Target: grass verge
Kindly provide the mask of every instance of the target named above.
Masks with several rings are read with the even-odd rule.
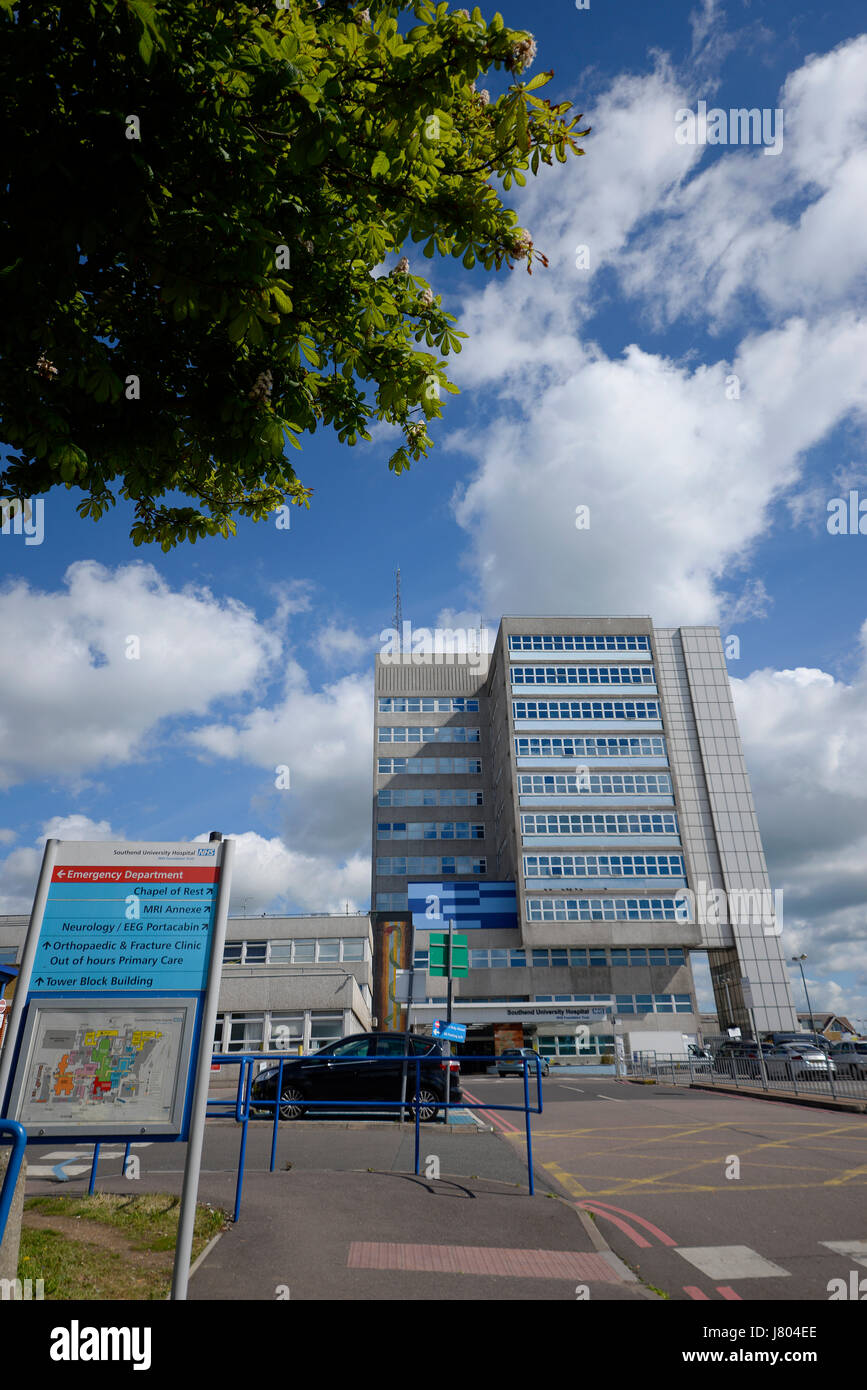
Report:
[[[45,1300],[160,1300],[166,1297],[170,1289],[180,1203],[177,1197],[164,1194],[143,1194],[135,1196],[103,1193],[88,1197],[37,1197],[26,1200],[22,1224],[18,1278],[43,1281]],[[192,1256],[194,1260],[214,1235],[227,1228],[228,1218],[222,1210],[198,1203],[195,1222]]]

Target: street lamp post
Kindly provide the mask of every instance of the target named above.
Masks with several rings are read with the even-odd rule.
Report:
[[[799,965],[802,978],[810,1021],[811,1034],[815,1035],[815,1028],[811,1005],[804,972],[803,963],[807,958],[807,954],[803,953],[801,955],[792,957],[791,960]]]

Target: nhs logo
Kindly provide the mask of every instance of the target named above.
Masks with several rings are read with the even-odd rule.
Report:
[[[216,848],[204,847],[197,850],[197,857],[213,857],[216,853]]]

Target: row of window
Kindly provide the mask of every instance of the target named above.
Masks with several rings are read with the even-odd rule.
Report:
[[[660,736],[631,737],[561,736],[516,737],[515,743],[517,756],[556,757],[631,757],[646,756],[665,757],[664,739]]]
[[[458,789],[414,789],[380,789],[377,797],[378,805],[382,807],[432,806],[483,806],[483,794],[482,790]]]
[[[511,679],[513,684],[558,685],[568,685],[655,684],[653,666],[623,666],[619,665],[589,666],[575,664],[566,666],[511,666]]]
[[[693,1004],[689,994],[642,995],[616,995],[614,1001],[614,1012],[621,1014],[674,1013],[693,1013]],[[551,996],[545,995],[535,995],[535,1002],[589,1002],[589,996],[561,995]]]
[[[682,948],[643,947],[621,948],[589,947],[553,947],[549,948],[471,948],[469,952],[469,964],[472,969],[503,968],[553,968],[560,967],[673,965],[680,966],[685,965],[685,954]],[[428,950],[415,950],[415,967],[426,969],[428,964]],[[583,996],[583,1001],[590,1002],[592,996]]]
[[[297,1055],[302,1048],[308,1052],[315,1052],[328,1043],[338,1040],[344,1033],[344,1014],[307,1011],[307,1016],[303,1013],[219,1014],[216,1021],[214,1044],[214,1052],[287,1052]]]
[[[666,995],[640,995],[615,995],[616,1013],[621,1014],[669,1013],[693,1013],[693,1004],[689,994]]]
[[[545,835],[621,835],[678,834],[677,816],[672,812],[575,813],[541,813],[526,813],[521,816],[522,832],[526,834]]]
[[[227,942],[224,947],[223,963],[256,964],[306,964],[318,962],[336,963],[341,961],[356,962],[368,959],[367,949],[368,943],[361,937],[345,938],[318,938],[258,941]]]
[[[381,697],[378,701],[378,710],[382,713],[431,712],[479,712],[479,700],[460,697]]]
[[[380,876],[407,876],[416,875],[427,878],[440,874],[483,874],[487,872],[486,859],[460,856],[435,857],[431,856],[381,857],[376,859],[376,874]]]
[[[383,726],[377,730],[377,740],[381,743],[420,743],[435,742],[476,743],[480,742],[480,729],[460,726]]]
[[[426,775],[437,774],[482,774],[482,759],[466,758],[416,758],[386,757],[378,759],[378,774],[410,773]]]
[[[558,897],[528,898],[526,902],[526,915],[529,922],[554,921],[685,921],[683,901],[673,897],[607,897]]]
[[[534,635],[512,634],[509,638],[509,649],[515,651],[537,650],[572,651],[592,651],[625,650],[650,651],[650,638],[645,635],[575,634],[556,635],[552,634]]]
[[[671,777],[665,773],[596,773],[588,770],[580,773],[544,774],[518,774],[518,791],[522,794],[547,795],[606,794],[621,795],[672,795]]]
[[[485,835],[485,827],[483,823],[454,822],[424,822],[394,823],[380,822],[377,827],[377,838],[397,840],[416,839],[442,839],[446,840],[457,839],[483,839]]]
[[[529,878],[546,877],[684,877],[683,858],[678,854],[589,854],[585,855],[555,854],[524,855],[524,874]]]
[[[538,1036],[536,1040],[538,1050],[541,1056],[549,1058],[560,1056],[573,1057],[577,1055],[598,1057],[613,1052],[613,1039],[596,1037],[578,1040],[573,1032],[572,1034]],[[533,1074],[531,1068],[530,1073],[531,1079]]]
[[[516,720],[526,719],[587,720],[660,719],[660,702],[653,700],[603,700],[597,701],[569,700],[514,700],[513,705],[513,715]]]

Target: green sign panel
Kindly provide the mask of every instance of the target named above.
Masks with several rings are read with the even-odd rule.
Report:
[[[430,975],[449,976],[449,933],[436,933],[429,936],[429,971]],[[452,938],[452,951],[451,974],[453,978],[468,976],[468,936],[461,934],[454,934]]]

